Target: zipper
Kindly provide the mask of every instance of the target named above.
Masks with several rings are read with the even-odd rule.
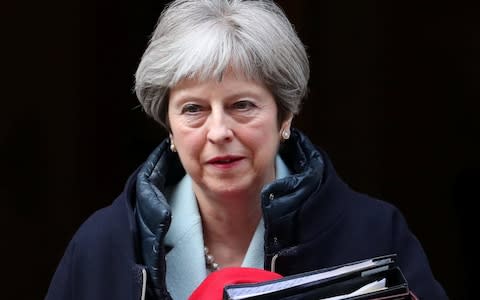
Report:
[[[270,270],[271,272],[275,272],[276,268],[276,263],[278,256],[279,258],[280,253],[276,253],[272,258],[271,261],[271,265],[269,266],[271,266]]]
[[[144,300],[145,300],[147,277],[147,272],[145,268],[142,268],[142,283],[141,298],[139,299]]]
[[[271,260],[270,268],[271,272],[275,272],[276,267],[276,263],[277,259],[282,251],[278,251],[278,252],[274,254]],[[278,249],[280,248],[280,244],[278,240],[278,237],[274,236],[273,239],[273,249]],[[271,193],[270,195],[272,195]]]
[[[296,246],[295,246],[281,250],[274,254],[271,260],[270,268],[271,272],[276,272],[277,266],[277,261],[280,256],[290,256],[295,255],[298,247]],[[277,241],[275,237],[274,239],[274,242],[278,242],[278,239]]]

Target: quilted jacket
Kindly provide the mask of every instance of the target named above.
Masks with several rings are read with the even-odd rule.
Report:
[[[275,272],[287,275],[338,265],[367,258],[394,253],[412,291],[421,299],[448,299],[442,287],[433,276],[427,257],[420,243],[410,230],[400,211],[389,203],[352,190],[337,175],[326,153],[314,146],[304,134],[293,129],[291,138],[280,147],[279,154],[290,170],[291,175],[273,182],[264,187],[261,194],[261,201],[265,226],[265,269],[275,268]],[[176,154],[168,150],[168,144],[165,140],[153,152],[144,163],[130,176],[123,191],[111,205],[97,211],[84,222],[73,237],[52,279],[46,298],[50,300],[83,299],[87,300],[122,299],[171,299],[165,281],[165,255],[169,250],[164,247],[163,241],[171,220],[171,211],[163,193],[167,187],[176,183],[186,174]]]

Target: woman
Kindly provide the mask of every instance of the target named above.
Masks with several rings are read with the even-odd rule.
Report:
[[[164,10],[136,73],[136,93],[146,113],[165,127],[169,135],[129,179],[123,192],[112,205],[97,212],[85,222],[73,238],[55,274],[46,299],[144,299],[186,299],[209,274],[221,268],[242,266],[270,270],[287,275],[345,263],[375,256],[396,253],[412,290],[422,299],[447,299],[443,289],[433,277],[424,252],[397,209],[386,203],[352,191],[337,176],[327,155],[312,144],[305,135],[291,127],[293,116],[298,114],[301,101],[306,93],[309,76],[308,60],[304,47],[281,9],[271,1],[179,0],[172,3]]]

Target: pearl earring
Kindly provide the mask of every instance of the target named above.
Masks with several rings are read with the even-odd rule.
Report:
[[[172,138],[172,136],[171,134],[169,138],[170,140],[170,148],[171,152],[177,152],[177,151]]]
[[[290,136],[290,131],[288,129],[284,129],[282,132],[282,134],[281,134],[283,139],[286,140],[288,140]]]

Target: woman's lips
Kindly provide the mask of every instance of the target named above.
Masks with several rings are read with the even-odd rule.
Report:
[[[231,168],[238,164],[240,161],[244,159],[244,157],[240,156],[233,156],[227,155],[229,156],[221,156],[215,157],[207,161],[207,163],[214,166],[218,168],[226,169]]]

